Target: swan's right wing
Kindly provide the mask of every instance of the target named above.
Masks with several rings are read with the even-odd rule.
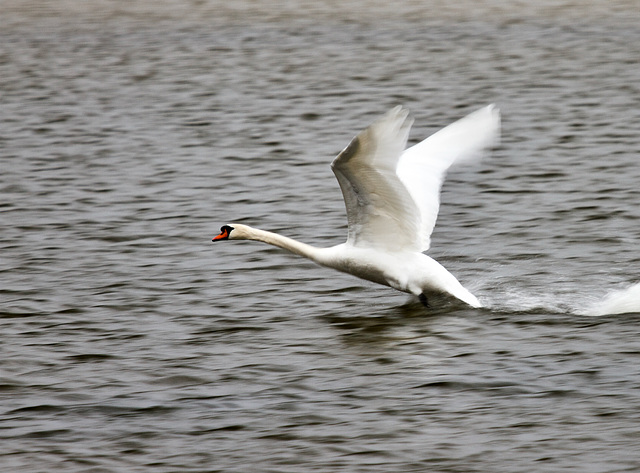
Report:
[[[420,227],[419,232],[421,241],[419,251],[429,250],[431,234],[435,225],[439,208],[441,187],[447,170],[454,163],[479,157],[484,149],[498,143],[500,135],[500,112],[495,106],[490,105],[470,114],[439,131],[405,151],[398,162],[397,174],[413,198],[419,210]]]
[[[413,120],[408,117],[408,111],[397,106],[355,137],[351,142],[332,162],[331,167],[340,185],[345,203],[348,221],[348,244],[358,247],[371,247],[389,251],[400,250],[418,250],[421,241],[419,236],[420,220],[419,212],[411,195],[396,173],[397,162],[405,148],[410,128]]]

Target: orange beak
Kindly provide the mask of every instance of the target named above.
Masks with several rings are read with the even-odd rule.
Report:
[[[227,229],[223,229],[223,231],[218,235],[213,238],[212,241],[217,241],[221,240],[228,239],[229,235],[229,233]]]

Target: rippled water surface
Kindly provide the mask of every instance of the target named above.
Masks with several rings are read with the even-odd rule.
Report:
[[[58,10],[50,2],[0,3],[0,471],[15,472],[312,472],[631,472],[640,470],[640,313],[588,317],[585,313],[621,312],[618,293],[639,281],[640,205],[640,16],[635,2],[594,2],[589,6],[547,0],[530,7],[494,0],[479,6],[472,2],[394,3],[393,9],[362,0],[343,3],[228,3],[167,1],[159,2],[60,2]],[[222,223],[243,222],[325,247],[345,241],[346,221],[340,191],[328,164],[358,131],[395,104],[406,104],[417,118],[410,138],[414,142],[487,103],[497,103],[503,115],[503,143],[481,162],[453,170],[444,185],[441,210],[430,252],[483,301],[487,309],[426,309],[408,296],[340,274],[256,242],[210,243]],[[628,307],[638,307],[638,290],[625,294]]]

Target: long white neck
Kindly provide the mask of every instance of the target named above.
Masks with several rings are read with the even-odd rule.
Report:
[[[289,251],[293,253],[307,258],[319,264],[325,264],[323,256],[323,249],[315,247],[275,233],[266,231],[243,225],[235,224],[232,239],[242,239],[260,241]]]

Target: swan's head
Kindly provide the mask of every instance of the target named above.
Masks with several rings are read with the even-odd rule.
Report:
[[[244,225],[236,224],[228,224],[221,227],[219,235],[215,236],[212,240],[214,242],[224,240],[239,240],[250,239],[250,228]]]

